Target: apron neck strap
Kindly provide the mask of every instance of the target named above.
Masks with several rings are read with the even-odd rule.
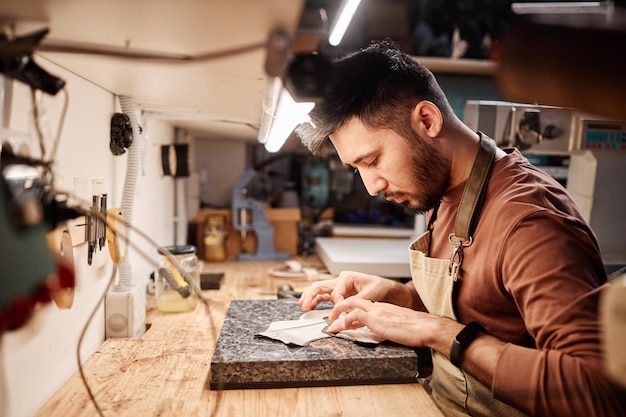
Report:
[[[455,221],[455,229],[454,233],[456,240],[459,240],[471,243],[472,236],[478,216],[487,184],[495,158],[496,150],[496,146],[493,140],[478,132],[480,139],[479,149],[462,196],[460,204]]]
[[[427,225],[426,230],[432,230],[433,228],[433,224],[435,221],[437,217],[437,213],[440,205],[439,201],[432,210],[431,214],[430,215],[429,220]]]

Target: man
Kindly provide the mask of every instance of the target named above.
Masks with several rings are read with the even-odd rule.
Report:
[[[298,127],[297,134],[314,154],[333,148],[343,163],[357,169],[369,194],[382,195],[417,212],[428,212],[428,231],[409,247],[413,280],[407,284],[357,272],[342,272],[336,279],[317,282],[304,292],[299,302],[303,310],[314,309],[321,301],[333,301],[332,321],[345,312],[344,321],[337,321],[327,330],[334,332],[366,325],[373,333],[406,346],[430,348],[433,354],[433,372],[428,384],[434,400],[446,415],[490,416],[494,415],[591,416],[626,415],[626,395],[604,374],[602,348],[599,338],[598,297],[606,278],[597,240],[567,192],[549,176],[530,165],[517,149],[498,150],[491,139],[471,130],[457,118],[431,72],[389,44],[379,42],[334,63],[332,88],[310,113],[312,123]]]

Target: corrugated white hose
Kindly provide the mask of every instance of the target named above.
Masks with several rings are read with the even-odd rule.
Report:
[[[133,137],[133,141],[131,145],[128,149],[127,168],[124,184],[121,206],[123,215],[127,224],[132,226],[126,228],[126,241],[130,241],[130,234],[132,227],[133,204],[140,165],[139,135],[140,136],[139,126],[136,115],[136,106],[134,102],[130,97],[120,95],[119,99],[122,111],[129,117],[132,129]],[[124,259],[118,266],[120,275],[119,284],[131,288],[134,284],[132,270],[129,258],[130,247],[127,247],[126,255]]]

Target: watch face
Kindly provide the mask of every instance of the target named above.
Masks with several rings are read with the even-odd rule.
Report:
[[[485,332],[486,330],[479,323],[475,322],[471,322],[463,328],[457,335],[454,340],[451,347],[450,356],[450,360],[453,365],[460,368],[460,357],[463,350],[477,337],[480,332]]]
[[[484,331],[482,326],[475,322],[471,322],[456,336],[456,340],[462,345],[474,339],[480,331]]]

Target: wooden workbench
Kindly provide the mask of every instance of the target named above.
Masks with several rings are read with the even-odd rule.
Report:
[[[192,312],[168,314],[158,312],[149,301],[148,322],[150,326],[143,337],[131,339],[109,339],[84,363],[84,373],[105,417],[232,416],[304,416],[359,416],[443,416],[419,383],[293,388],[210,391],[208,381],[211,357],[230,301],[236,299],[262,299],[275,298],[277,287],[287,282],[298,287],[307,285],[305,278],[289,279],[270,276],[267,270],[278,262],[227,262],[223,263],[205,263],[204,272],[224,272],[221,289],[204,291],[210,302],[209,312],[202,303]],[[78,372],[37,412],[36,417],[94,417],[97,413]],[[315,258],[299,259],[308,264],[319,262]]]

